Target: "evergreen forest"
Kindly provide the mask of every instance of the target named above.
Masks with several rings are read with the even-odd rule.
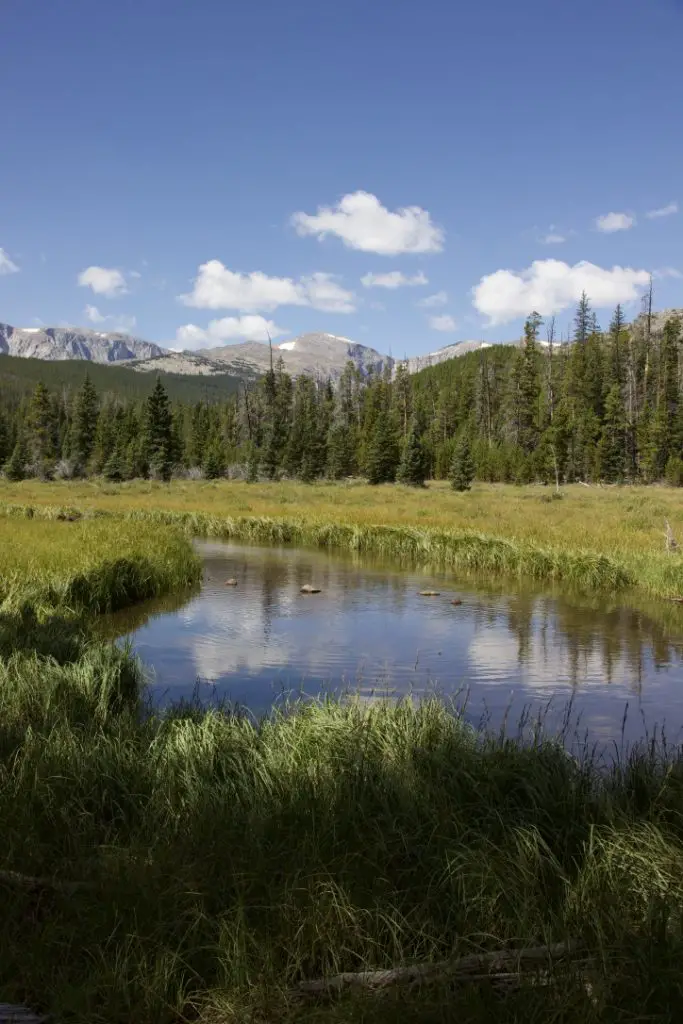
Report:
[[[80,381],[51,380],[51,363],[29,393],[23,380],[5,375],[0,388],[0,466],[11,481],[33,476],[45,479],[101,475],[112,481],[145,478],[240,476],[249,480],[291,478],[303,481],[365,477],[372,484],[397,481],[418,486],[428,479],[449,479],[456,490],[467,490],[474,480],[523,483],[627,482],[683,484],[683,399],[680,320],[673,316],[657,331],[652,329],[651,294],[649,308],[630,325],[618,305],[606,329],[601,329],[585,294],[575,313],[572,340],[561,344],[556,341],[554,321],[530,314],[519,345],[496,345],[411,373],[400,363],[392,373],[362,375],[350,361],[336,383],[303,375],[293,380],[279,361],[260,379],[245,380],[233,393],[214,391],[199,399],[190,386],[185,396],[176,381],[171,391],[160,375],[147,395],[103,388],[88,366],[80,368]]]

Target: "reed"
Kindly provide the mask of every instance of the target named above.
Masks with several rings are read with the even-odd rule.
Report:
[[[27,1001],[58,1019],[108,1024],[167,1024],[191,1018],[215,1024],[242,1021],[519,1021],[625,1020],[636,1005],[643,1018],[667,1020],[679,997],[683,883],[683,762],[678,754],[652,744],[607,767],[588,755],[579,763],[542,735],[484,736],[466,725],[458,709],[436,702],[364,705],[353,700],[299,703],[260,721],[186,705],[163,716],[129,714],[118,682],[94,684],[100,665],[55,669],[43,680],[62,689],[58,699],[46,700],[36,664],[19,684],[6,682],[0,729],[0,816],[4,840],[0,877],[4,912],[0,941],[0,990],[6,999]],[[311,1005],[294,997],[300,981],[339,973],[445,959],[493,949],[563,942],[571,937],[582,952],[540,986],[531,980],[501,994],[485,980],[455,989],[446,982],[422,990],[380,992]],[[55,881],[47,893],[14,883],[11,871]]]
[[[236,482],[174,482],[169,486],[152,482],[105,486],[95,482],[39,484],[29,481],[15,485],[3,484],[0,489],[5,514],[55,516],[74,505],[87,514],[177,525],[190,533],[266,543],[292,543],[387,555],[404,562],[431,564],[458,570],[550,580],[585,589],[637,589],[659,597],[683,596],[683,556],[664,553],[664,519],[668,518],[679,537],[683,537],[683,516],[676,488],[567,488],[561,501],[548,501],[545,488],[478,485],[469,494],[455,494],[437,483],[420,492],[398,486],[267,484],[252,485]]]
[[[151,523],[131,523],[110,519],[94,519],[75,521],[12,516],[0,518],[0,613],[27,606],[35,609],[98,613],[109,611],[195,583],[199,579],[201,568],[189,542],[178,530],[168,529],[160,531]]]

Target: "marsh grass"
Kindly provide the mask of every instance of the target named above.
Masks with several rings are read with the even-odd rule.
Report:
[[[0,731],[0,814],[4,839],[2,869],[89,883],[68,897],[57,891],[40,896],[6,884],[0,944],[0,990],[5,998],[49,1009],[57,1020],[146,1024],[196,1019],[208,1022],[269,1021],[628,1020],[635,1005],[642,1019],[674,1020],[681,982],[683,883],[683,761],[657,744],[630,752],[610,767],[588,757],[579,763],[537,732],[530,742],[478,733],[466,725],[457,709],[437,701],[366,704],[326,700],[290,706],[260,721],[186,705],[162,717],[141,714],[122,679],[123,663],[98,663],[95,655],[86,665],[53,667],[47,677],[32,668],[17,682],[17,664],[6,669]],[[451,957],[485,949],[563,941],[569,937],[582,941],[589,965],[559,974],[554,983],[500,996],[485,983],[304,1004],[291,997],[298,981],[339,972]]]
[[[669,597],[683,594],[683,556],[664,554],[664,518],[668,518],[676,535],[683,538],[683,508],[678,490],[665,488],[566,488],[562,501],[547,501],[547,488],[479,484],[468,494],[456,494],[439,484],[431,484],[426,493],[394,485],[373,488],[362,484],[249,484],[238,482],[174,482],[169,485],[142,482],[104,487],[96,482],[38,484],[30,481],[0,487],[5,514],[56,516],[72,505],[91,515],[111,515],[141,522],[175,524],[190,533],[266,543],[286,543],[388,555],[406,563],[439,565],[446,568],[560,582],[583,590],[637,588],[653,595]]]
[[[201,569],[199,561],[186,537],[171,528],[160,531],[153,523],[131,523],[101,518],[73,521],[32,517],[0,516],[0,611],[27,609],[71,611],[98,613],[115,610],[195,582],[200,578]]]
[[[309,1024],[474,1021],[529,1022],[678,1021],[683,987],[683,758],[660,737],[604,762],[590,749],[573,758],[535,722],[495,735],[467,726],[462,708],[439,701],[307,700],[286,705],[263,719],[189,702],[160,714],[147,702],[141,668],[129,652],[93,640],[88,611],[104,611],[192,581],[200,571],[187,537],[198,533],[243,539],[349,547],[412,559],[441,558],[445,565],[577,578],[592,586],[625,586],[638,568],[652,586],[677,582],[673,560],[668,575],[637,545],[631,561],[536,544],[534,538],[470,534],[433,523],[352,521],[347,509],[335,523],[301,509],[287,520],[253,508],[234,516],[234,503],[245,500],[220,484],[213,508],[184,508],[174,489],[114,490],[91,519],[64,518],[63,504],[17,503],[0,523],[0,813],[0,999],[48,1011],[58,1024]],[[294,996],[299,981],[331,974],[455,957],[476,951],[562,942],[570,938],[582,945],[572,964],[502,994],[485,981],[306,1003]],[[11,871],[57,883],[18,886]]]

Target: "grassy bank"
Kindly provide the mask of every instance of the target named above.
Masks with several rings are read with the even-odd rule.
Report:
[[[458,570],[469,570],[557,581],[586,589],[638,589],[666,598],[683,594],[683,556],[664,553],[664,519],[668,519],[679,538],[683,540],[683,504],[678,490],[662,488],[567,488],[559,501],[548,488],[477,485],[470,494],[456,494],[440,484],[419,491],[395,486],[267,484],[256,485],[234,482],[175,482],[170,485],[137,482],[113,487],[94,482],[41,484],[31,481],[0,485],[1,503],[50,515],[64,505],[149,523],[176,523],[192,533],[252,541],[301,544],[395,556],[401,560],[436,564]]]
[[[197,1019],[212,1024],[318,1021],[674,1021],[681,998],[683,938],[683,763],[644,750],[607,772],[589,760],[579,765],[553,744],[478,737],[440,703],[365,706],[328,703],[292,709],[261,723],[185,708],[163,719],[135,717],[123,666],[100,655],[75,666],[44,665],[32,676],[9,661],[0,680],[0,817],[4,840],[1,864],[0,997],[49,1010],[59,1022],[162,1024]],[[331,1002],[298,996],[300,982],[340,973],[448,959],[482,951],[561,943],[570,939],[579,945],[568,962],[521,979],[508,978],[502,990],[484,978],[457,987],[442,980],[417,990],[394,985],[377,993],[344,994]]]
[[[194,581],[199,570],[187,536],[196,533],[372,550],[478,568],[500,551],[498,566],[534,574],[532,540],[480,536],[433,524],[364,522],[342,517],[332,525],[300,504],[288,515],[239,510],[230,484],[185,491],[157,487],[104,490],[31,485],[0,518],[0,779],[0,1000],[46,1010],[58,1024],[336,1024],[343,1022],[572,1022],[677,1021],[683,992],[683,756],[652,744],[607,767],[587,754],[581,764],[543,738],[484,736],[467,727],[457,710],[436,702],[368,705],[328,702],[295,705],[260,722],[190,705],[152,714],[146,702],[140,667],[127,653],[92,639],[87,612],[108,610]],[[556,962],[543,955],[529,967],[507,962],[456,984],[443,971],[420,989],[396,983],[378,991],[351,989],[332,999],[303,994],[301,983],[349,972],[394,968],[566,943],[569,954]],[[346,489],[294,489],[331,503]],[[545,566],[550,575],[569,571],[552,546]],[[604,574],[588,577],[592,555],[581,554],[585,580],[604,586]],[[65,518],[65,505],[92,511],[93,518]],[[399,505],[403,490],[384,489],[385,501]],[[451,498],[435,490],[434,502]]]
[[[114,610],[196,582],[200,575],[200,565],[186,537],[176,530],[160,530],[151,523],[132,523],[110,519],[93,519],[77,521],[18,517],[0,517],[0,608],[4,611],[24,605],[66,613],[85,611],[96,613]]]

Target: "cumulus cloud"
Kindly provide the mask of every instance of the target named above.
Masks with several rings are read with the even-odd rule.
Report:
[[[175,341],[169,348],[176,351],[215,347],[231,341],[240,340],[266,341],[289,333],[287,329],[282,328],[272,321],[258,315],[244,315],[237,317],[228,317],[212,320],[206,329],[193,324],[188,324],[178,328]]]
[[[116,333],[129,333],[136,325],[136,317],[132,315],[122,314],[115,314],[105,315],[100,312],[98,308],[87,303],[84,310],[84,315],[91,323],[100,325],[106,323],[108,331]]]
[[[84,311],[86,318],[93,323],[100,323],[102,322],[107,318],[101,314],[97,307],[89,304],[86,304]]]
[[[653,278],[663,279],[667,278],[678,279],[683,279],[683,272],[673,267],[663,267],[654,270],[652,273]]]
[[[0,247],[0,276],[18,272],[19,268],[10,258],[3,248]]]
[[[650,219],[654,219],[671,216],[678,213],[679,207],[677,202],[674,201],[663,207],[651,210],[646,213],[646,217]]]
[[[431,328],[441,332],[450,332],[456,330],[457,325],[453,317],[444,313],[443,315],[434,315],[429,317],[428,321]]]
[[[121,315],[110,317],[111,323],[111,331],[122,333],[129,333],[136,327],[136,317],[132,315],[121,314]]]
[[[444,231],[432,222],[429,212],[417,206],[404,207],[392,212],[384,207],[376,196],[364,191],[357,191],[343,196],[335,207],[319,207],[315,215],[297,211],[290,220],[300,236],[314,235],[321,240],[329,234],[338,236],[348,248],[385,255],[438,252],[443,249]]]
[[[83,287],[89,287],[95,293],[111,298],[127,293],[127,288],[124,276],[120,270],[95,266],[89,266],[78,275],[78,284]]]
[[[608,307],[638,299],[639,289],[649,284],[649,271],[617,266],[607,270],[584,260],[572,266],[559,260],[549,259],[533,262],[530,267],[518,272],[502,269],[481,278],[480,282],[472,289],[473,303],[478,312],[488,317],[490,325],[502,324],[527,315],[534,310],[544,316],[559,312],[576,303],[584,290],[596,307]]]
[[[623,212],[612,212],[598,217],[595,222],[598,231],[605,233],[613,233],[624,230],[628,230],[636,223],[635,217]]]
[[[361,278],[361,282],[365,288],[382,288],[393,290],[407,286],[420,286],[428,284],[428,280],[422,271],[412,276],[405,275],[399,271],[393,271],[382,274],[377,274],[370,272],[365,275]]]
[[[220,260],[212,260],[200,265],[191,293],[178,297],[185,305],[205,309],[233,309],[243,312],[271,311],[282,305],[307,306],[324,311],[349,313],[355,311],[354,294],[340,286],[333,275],[320,272],[295,280],[291,278],[271,277],[259,271],[246,274],[229,270]]]
[[[425,308],[437,308],[444,305],[448,302],[448,295],[446,291],[440,291],[422,299],[418,302],[418,306]]]

